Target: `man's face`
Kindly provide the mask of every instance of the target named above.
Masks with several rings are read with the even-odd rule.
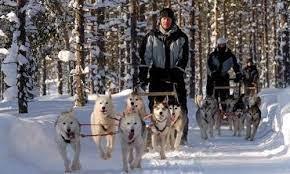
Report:
[[[226,44],[218,44],[218,48],[220,52],[225,52],[226,48]]]
[[[170,28],[172,24],[172,19],[168,17],[162,17],[161,20],[161,25],[164,30],[165,28],[165,30]]]
[[[251,62],[247,62],[247,66],[251,66],[253,64]]]

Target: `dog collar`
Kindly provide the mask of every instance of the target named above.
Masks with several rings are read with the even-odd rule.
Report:
[[[160,132],[162,133],[166,128],[167,127],[166,124],[162,130],[161,130],[155,125],[157,124],[154,124],[155,128]]]
[[[135,138],[127,143],[130,145],[133,143],[134,143],[135,139]]]
[[[71,142],[70,138],[69,140],[64,138],[62,135],[61,136],[65,143],[70,144]]]
[[[102,129],[103,129],[106,133],[108,129],[106,128],[105,127],[105,126],[101,124]]]

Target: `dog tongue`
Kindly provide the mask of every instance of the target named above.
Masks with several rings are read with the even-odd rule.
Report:
[[[130,132],[128,138],[129,140],[133,139],[134,135],[134,132]]]
[[[72,139],[76,138],[75,137],[75,134],[73,133],[68,133],[68,137]]]

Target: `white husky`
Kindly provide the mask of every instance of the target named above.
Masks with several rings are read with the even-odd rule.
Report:
[[[135,92],[131,92],[126,101],[126,106],[124,112],[127,113],[138,113],[139,117],[140,116],[142,123],[142,135],[145,143],[144,144],[146,152],[148,147],[149,148],[152,145],[148,144],[151,143],[150,139],[147,138],[150,137],[151,134],[150,133],[146,127],[145,121],[146,117],[146,111],[144,102],[142,98],[139,94]]]
[[[92,123],[91,130],[93,135],[99,135],[101,134],[103,136],[93,136],[93,139],[97,145],[101,154],[101,157],[106,160],[110,158],[111,158],[112,153],[115,139],[115,135],[117,127],[116,124],[116,119],[111,95],[101,96],[98,95],[95,104],[93,111],[91,115],[91,125]],[[106,140],[106,147],[103,147],[102,142],[102,140]]]
[[[125,113],[138,112],[140,115],[141,120],[144,120],[145,115],[146,117],[145,105],[143,100],[141,96],[134,92],[133,92],[131,93],[130,93],[126,101],[126,104]]]
[[[137,168],[141,168],[141,160],[143,152],[143,148],[142,129],[142,125],[141,120],[139,114],[135,112],[136,113],[132,113],[124,114],[120,121],[120,130],[122,154],[123,164],[123,170],[128,173],[128,162],[129,164],[131,169]]]
[[[81,167],[79,158],[80,156],[80,125],[78,121],[74,116],[73,111],[68,111],[70,112],[65,112],[60,115],[57,119],[55,123],[56,135],[56,141],[58,149],[63,160],[64,160],[65,172],[69,172],[73,171],[80,170]],[[67,145],[71,145],[72,148],[74,152],[74,156],[73,159],[71,166],[70,165],[70,161],[67,156]]]

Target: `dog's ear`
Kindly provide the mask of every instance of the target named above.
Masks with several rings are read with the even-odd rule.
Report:
[[[107,94],[111,100],[112,97],[112,94],[110,90],[108,90],[107,93]]]
[[[153,106],[157,105],[157,101],[155,97],[154,99],[154,103]]]
[[[132,95],[137,95],[138,93],[138,88],[136,86],[134,89],[133,87]]]

